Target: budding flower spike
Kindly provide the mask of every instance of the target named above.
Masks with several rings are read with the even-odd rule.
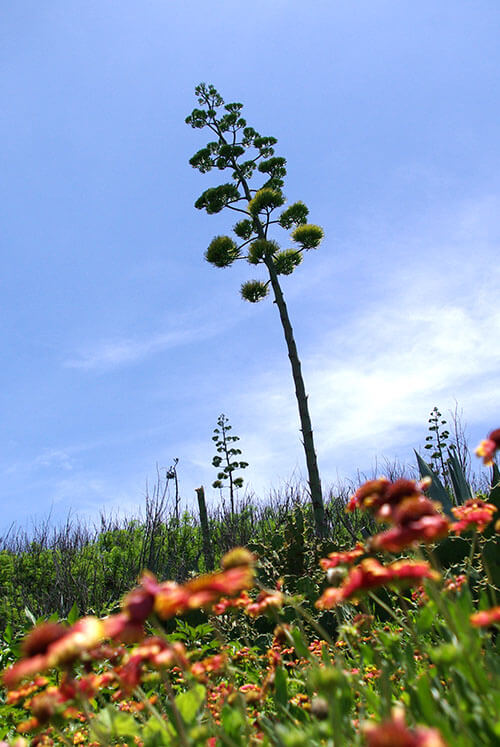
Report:
[[[238,240],[226,235],[215,235],[205,252],[205,259],[217,268],[227,268],[241,259],[264,270],[264,278],[252,278],[242,283],[240,293],[243,300],[253,304],[259,303],[271,295],[277,307],[287,347],[295,388],[316,533],[321,539],[327,535],[327,525],[308,402],[301,365],[280,278],[292,275],[301,264],[305,254],[318,248],[324,236],[323,228],[307,222],[309,210],[303,202],[297,201],[285,207],[286,199],[282,190],[287,171],[285,157],[275,155],[276,137],[262,136],[242,116],[243,104],[236,102],[226,103],[214,86],[201,83],[195,90],[199,105],[186,119],[186,123],[196,130],[209,129],[212,140],[199,150],[188,162],[204,175],[215,169],[229,174],[230,181],[205,190],[195,202],[195,208],[214,215],[224,210],[240,213],[239,219],[233,226],[233,231]],[[283,249],[273,235],[279,236],[283,229],[294,246]],[[225,476],[222,470],[215,484],[219,487]]]

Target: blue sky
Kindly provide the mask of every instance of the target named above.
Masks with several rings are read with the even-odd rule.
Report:
[[[255,306],[240,301],[239,285],[256,274],[248,265],[218,271],[202,259],[212,236],[230,231],[233,215],[208,216],[192,207],[200,192],[218,181],[218,174],[200,175],[187,161],[209,138],[183,124],[195,103],[193,88],[200,80],[214,83],[228,101],[243,101],[248,124],[278,138],[277,154],[288,158],[287,198],[308,203],[311,220],[325,227],[325,241],[283,285],[302,358],[324,486],[372,467],[376,458],[411,459],[413,448],[424,444],[428,413],[436,403],[445,412],[459,403],[473,443],[499,424],[500,314],[498,307],[500,230],[499,121],[500,81],[500,6],[496,0],[355,0],[257,0],[250,5],[234,0],[106,0],[15,0],[0,9],[0,66],[2,167],[0,172],[1,334],[0,402],[2,421],[0,458],[2,527],[72,512],[94,517],[101,508],[134,512],[143,504],[146,483],[177,456],[182,497],[188,502],[202,483],[214,499],[211,434],[221,411],[229,416],[249,464],[244,478],[260,495],[304,471],[292,381],[276,308],[269,300]]]

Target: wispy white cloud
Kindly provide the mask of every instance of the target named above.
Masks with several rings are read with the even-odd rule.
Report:
[[[180,346],[189,344],[203,338],[212,336],[214,332],[213,326],[207,323],[196,326],[174,329],[167,332],[149,335],[142,338],[123,338],[98,342],[80,350],[76,355],[67,359],[64,363],[65,367],[92,371],[90,370],[104,371],[139,362],[152,355]]]

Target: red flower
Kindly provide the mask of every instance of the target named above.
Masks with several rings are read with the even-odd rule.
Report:
[[[252,587],[254,575],[253,565],[254,557],[251,553],[243,548],[236,548],[221,559],[224,570],[217,572],[200,576],[182,585],[170,581],[153,586],[155,592],[154,609],[161,618],[166,619],[189,610],[207,606],[213,604],[223,596],[232,596]],[[150,589],[153,583],[150,575],[144,580]]]
[[[334,552],[329,554],[328,557],[320,560],[320,567],[325,571],[331,568],[335,568],[340,565],[349,565],[362,556],[365,552],[363,544],[358,542],[355,548],[351,550],[343,552]]]
[[[373,558],[366,558],[357,566],[352,569],[340,587],[336,588],[327,588],[315,605],[320,609],[328,609],[345,600],[355,598],[362,592],[383,586],[402,583],[419,584],[426,578],[436,579],[440,577],[426,562],[406,561],[408,560],[397,561],[387,566],[383,565]]]
[[[415,521],[409,522],[407,525],[397,526],[376,535],[369,541],[370,548],[376,551],[381,550],[395,553],[419,543],[431,543],[448,535],[449,528],[449,524],[446,518],[439,514],[424,516]]]
[[[51,644],[68,633],[68,628],[58,623],[45,622],[39,625],[29,632],[24,640],[21,647],[22,655],[27,658],[40,654],[45,654]]]
[[[470,621],[474,626],[479,627],[488,627],[495,623],[500,623],[500,606],[496,606],[487,610],[481,611],[474,614],[470,616]]]
[[[379,724],[371,723],[365,725],[364,730],[366,741],[368,747],[446,747],[446,744],[438,730],[424,727],[418,727],[411,732],[405,724],[404,712],[400,709],[395,708],[392,713],[391,718]]]
[[[398,523],[397,513],[399,508],[404,505],[415,504],[421,500],[428,501],[423,492],[429,486],[429,480],[425,479],[419,482],[406,479],[399,479],[392,483],[386,478],[380,478],[365,483],[357,490],[348,503],[347,510],[351,511],[356,507],[362,510],[368,510],[373,513],[376,519],[382,521],[391,521],[391,523]],[[436,504],[432,504],[434,512],[436,512]]]
[[[261,591],[255,601],[251,603],[246,607],[246,611],[249,616],[254,618],[260,616],[270,609],[279,609],[282,607],[284,599],[283,594],[279,591],[272,592]]]
[[[149,589],[143,587],[132,590],[125,598],[122,607],[124,612],[132,622],[143,623],[149,616],[153,609],[155,596]]]
[[[480,532],[483,532],[485,528],[491,521],[497,510],[495,505],[485,502],[477,498],[467,500],[464,505],[452,508],[453,514],[460,520],[452,525],[453,531],[458,534],[469,529],[476,529]]]
[[[496,429],[491,432],[486,440],[481,441],[477,448],[475,450],[476,455],[482,458],[485,466],[493,466],[493,459],[496,452],[500,447],[500,429]]]
[[[245,590],[238,597],[234,598],[228,598],[224,597],[220,599],[217,603],[215,603],[212,609],[213,613],[217,615],[220,615],[224,613],[230,608],[245,608],[252,601]]]
[[[95,617],[87,617],[80,620],[70,628],[64,628],[45,623],[35,628],[28,636],[23,646],[28,658],[21,659],[3,673],[3,679],[5,686],[9,689],[16,686],[21,680],[32,677],[51,668],[72,663],[84,652],[96,647],[105,636],[105,629],[103,623]]]
[[[380,479],[368,481],[361,486],[351,498],[347,506],[347,511],[352,511],[356,508],[363,510],[374,508],[385,503],[388,488],[391,483],[386,477],[378,478]]]
[[[144,627],[142,622],[132,622],[126,613],[119,613],[107,617],[103,619],[105,637],[116,641],[120,641],[124,643],[134,643],[140,641],[144,636]]]

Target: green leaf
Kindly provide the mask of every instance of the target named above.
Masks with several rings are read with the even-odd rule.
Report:
[[[245,725],[245,717],[239,708],[230,705],[226,703],[221,710],[221,722],[225,733],[233,740],[237,740],[237,744],[241,744],[241,738]]]
[[[452,506],[450,498],[448,493],[442,484],[438,477],[415,450],[420,474],[422,478],[426,477],[430,477],[432,481],[428,491],[429,494],[432,499],[441,503],[444,513],[451,519],[453,519]]]
[[[36,619],[34,615],[31,611],[27,606],[25,606],[24,611],[27,618],[33,626],[36,625]]]
[[[265,210],[270,211],[282,205],[286,201],[280,190],[276,190],[268,188],[261,188],[248,203],[248,211],[254,216],[258,215],[261,211]]]
[[[202,685],[198,683],[189,690],[179,695],[175,698],[175,704],[181,715],[183,720],[187,725],[191,725],[195,721],[198,711],[205,700],[206,688]]]
[[[138,729],[138,725],[134,718],[129,714],[115,710],[111,705],[100,711],[96,718],[92,720],[91,731],[100,739],[105,739],[108,744],[110,739],[120,738],[132,744]]]
[[[452,482],[457,504],[460,505],[464,504],[468,499],[472,498],[472,493],[470,487],[467,482],[459,461],[455,453],[452,450],[447,452],[449,456],[448,463],[449,472]]]
[[[163,747],[172,743],[172,739],[175,735],[171,726],[165,722],[161,722],[155,716],[151,716],[145,726],[141,735],[144,742],[144,747]]]
[[[429,600],[424,607],[420,608],[416,621],[416,628],[419,633],[424,633],[431,629],[435,619],[437,611],[435,602]]]
[[[277,253],[274,258],[274,263],[275,269],[278,275],[290,275],[294,270],[302,261],[302,256],[300,252],[292,249],[288,249]]]
[[[238,201],[241,197],[235,185],[227,183],[217,187],[206,189],[194,204],[197,209],[205,209],[208,214],[214,214],[219,212],[225,207],[233,202]]]
[[[286,671],[283,666],[278,666],[275,671],[275,678],[274,682],[275,690],[274,694],[276,703],[284,707],[288,705],[289,698],[288,695],[288,676]]]
[[[68,614],[67,618],[68,624],[72,625],[76,622],[79,617],[80,614],[78,606],[76,602],[76,600]]]
[[[299,202],[294,203],[284,210],[280,216],[279,221],[280,225],[285,229],[290,229],[294,225],[302,225],[306,223],[307,217],[309,211],[305,204],[299,201]]]
[[[299,657],[305,658],[311,660],[312,656],[303,637],[301,631],[294,627],[291,631],[294,647]]]

